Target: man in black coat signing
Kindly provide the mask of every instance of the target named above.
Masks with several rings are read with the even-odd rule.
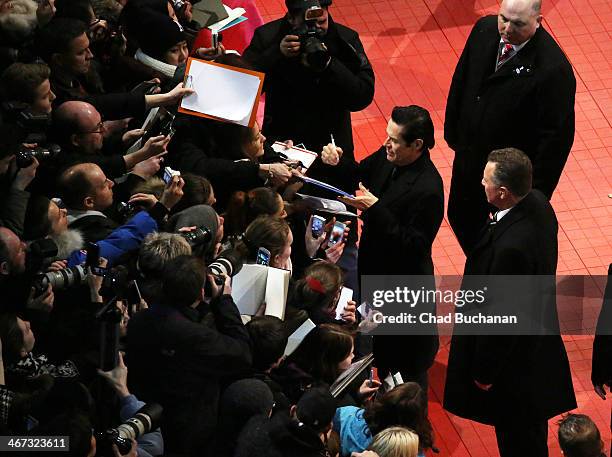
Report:
[[[356,180],[353,189],[359,184],[362,194],[354,198],[342,198],[343,202],[362,211],[360,216],[364,222],[359,245],[359,274],[362,281],[364,275],[398,275],[431,276],[428,286],[434,288],[433,279],[434,269],[431,255],[432,245],[442,221],[444,208],[444,199],[442,179],[430,158],[429,149],[434,146],[434,127],[429,113],[422,107],[413,105],[406,107],[394,107],[387,128],[387,138],[384,144],[377,152],[362,160],[350,176]],[[403,381],[417,381],[427,390],[427,371],[433,362],[438,348],[438,338],[436,329],[434,325],[427,334],[404,336],[374,336],[375,361],[382,374],[401,372]],[[339,162],[342,149],[330,144],[323,149],[322,162],[334,165]],[[436,313],[434,303],[429,311]]]
[[[525,152],[533,163],[533,186],[550,199],[559,180],[574,140],[575,122],[574,108],[576,81],[570,64],[562,50],[541,24],[541,0],[503,0],[498,16],[486,16],[478,21],[471,32],[454,73],[447,101],[444,131],[445,140],[455,152],[448,211],[449,221],[463,250],[467,255],[477,240],[480,229],[485,224],[491,208],[486,201],[480,187],[480,181],[488,153],[496,148],[515,147]]]
[[[502,327],[472,327],[459,336],[456,321],[450,350],[443,407],[455,415],[495,426],[499,450],[502,457],[519,456],[544,457],[548,455],[547,443],[548,419],[577,407],[568,359],[560,334],[556,305],[555,282],[558,252],[557,239],[558,225],[554,211],[544,194],[532,188],[532,165],[526,154],[514,147],[490,152],[482,181],[487,201],[498,209],[488,227],[481,231],[481,238],[467,258],[462,289],[468,291],[478,288],[485,291],[486,302],[474,305],[475,311],[484,312],[495,310],[493,314],[518,315],[517,326],[504,328],[501,334],[493,334]],[[490,286],[501,282],[505,280],[503,293]],[[548,287],[526,290],[520,284],[527,284]],[[528,327],[537,322],[538,327]]]

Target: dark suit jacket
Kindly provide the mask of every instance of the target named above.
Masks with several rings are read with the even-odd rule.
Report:
[[[392,181],[384,191],[386,184],[391,178],[394,167],[387,159],[385,147],[381,147],[378,151],[361,161],[359,165],[358,176],[363,183],[380,201],[361,214],[364,223],[359,246],[359,274],[433,275],[434,271],[431,255],[431,248],[443,218],[444,197],[442,179],[430,158],[429,152],[424,152],[422,156],[404,170],[398,169],[399,176]]]
[[[525,152],[533,162],[534,188],[539,189],[550,198],[557,184],[573,143],[575,126],[574,104],[576,83],[572,68],[565,55],[547,31],[541,26],[527,44],[498,70],[494,71],[500,36],[498,32],[496,16],[487,16],[478,21],[471,32],[454,74],[447,102],[444,132],[446,141],[456,153],[456,160],[465,163],[464,178],[468,186],[465,190],[482,194],[480,182],[488,153],[495,149],[507,147],[515,147]]]
[[[215,326],[211,327],[199,321],[198,313],[193,309],[179,309],[167,306],[157,305],[137,314],[130,320],[128,328],[129,333],[128,348],[130,372],[130,389],[143,401],[160,403],[163,408],[162,425],[167,452],[201,456],[209,455],[217,419],[217,409],[220,377],[236,375],[251,368],[251,341],[234,302],[228,294],[211,301],[210,308],[215,320]]]
[[[397,171],[398,175],[389,185],[394,167],[387,159],[385,148],[381,147],[377,152],[361,161],[358,176],[367,188],[379,198],[378,202],[361,214],[364,222],[360,240],[358,264],[360,277],[364,275],[431,275],[433,280],[434,269],[431,254],[432,245],[442,221],[444,209],[444,198],[442,180],[427,151],[412,164]],[[376,362],[379,367],[393,368],[417,374],[427,369],[432,363],[438,348],[438,336],[434,335],[409,337],[411,349],[404,352],[401,358],[396,357],[398,348],[406,345],[405,337],[375,337],[374,348]]]
[[[444,402],[444,407],[454,414],[485,423],[498,424],[502,421],[526,419],[543,420],[574,408],[576,404],[568,360],[561,337],[557,335],[483,336],[453,336],[449,357]],[[468,257],[466,263],[463,287],[467,290],[474,275],[536,275],[540,278],[551,277],[556,274],[557,260],[557,236],[558,226],[555,214],[545,195],[534,189],[501,219],[491,230],[487,231]],[[537,295],[535,305],[539,307],[537,315],[559,328],[555,295]],[[494,386],[488,393],[475,387],[474,380]],[[515,303],[516,308],[523,303]]]

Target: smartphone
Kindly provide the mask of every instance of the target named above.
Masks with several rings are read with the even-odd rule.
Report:
[[[312,218],[311,227],[311,231],[313,238],[318,238],[322,235],[324,227],[326,221],[323,217],[316,215],[315,214]]]
[[[265,248],[261,247],[258,250],[256,261],[256,264],[268,266],[270,261],[270,255],[271,257],[270,251]]]
[[[333,227],[331,231],[329,240],[328,245],[333,246],[339,243],[343,240],[344,236],[344,232],[346,228],[345,224],[340,222],[336,222]]]
[[[93,270],[99,268],[100,250],[97,244],[92,242],[88,242],[85,247],[86,257],[85,268],[89,267]]]
[[[166,184],[169,184],[172,180],[173,176],[180,176],[180,171],[173,170],[171,167],[165,167],[164,170],[163,179]]]

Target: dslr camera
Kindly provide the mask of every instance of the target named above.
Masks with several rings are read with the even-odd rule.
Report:
[[[112,444],[115,444],[122,455],[126,455],[130,450],[132,443],[132,439],[136,440],[140,436],[158,428],[162,415],[163,409],[159,404],[151,403],[144,406],[132,417],[117,427],[101,432],[96,433],[96,440],[99,452],[95,455],[111,457],[115,454],[112,451]]]
[[[47,132],[51,123],[51,118],[49,114],[35,114],[30,112],[28,103],[16,101],[6,101],[1,104],[2,122],[10,124],[17,124],[25,133],[24,143],[34,143],[43,144],[47,142]]]
[[[56,144],[50,144],[46,147],[24,148],[16,153],[16,164],[18,168],[25,168],[31,165],[36,158],[41,163],[52,159],[61,152],[60,146]]]
[[[306,0],[301,3],[299,14],[303,14],[303,18],[302,25],[294,29],[292,33],[299,37],[302,58],[310,68],[320,71],[324,70],[329,60],[330,55],[322,40],[324,32],[316,26],[317,20],[326,13],[323,9],[319,0]]]
[[[212,234],[210,230],[206,227],[199,227],[189,232],[179,232],[180,235],[189,243],[192,248],[209,242],[212,238]]]

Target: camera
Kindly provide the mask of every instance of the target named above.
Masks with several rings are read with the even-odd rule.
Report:
[[[135,212],[136,208],[136,207],[133,203],[125,202],[119,202],[116,207],[117,211],[117,212],[121,217],[126,218],[128,217]]]
[[[199,227],[189,232],[180,232],[179,234],[189,243],[192,248],[208,242],[212,239],[212,235],[210,230],[205,227]]]
[[[187,2],[186,2],[182,0],[170,0],[170,2],[173,8],[176,12],[179,12],[185,8]]]
[[[175,132],[173,125],[175,116],[171,113],[163,108],[159,108],[156,115],[144,126],[145,132],[141,139],[141,144],[144,145],[148,139],[159,135],[168,136],[172,136]]]
[[[208,269],[209,273],[216,276],[225,275],[231,277],[237,274],[241,270],[244,263],[244,259],[236,249],[229,249],[222,252],[213,262],[209,264]]]
[[[80,265],[67,268],[61,270],[48,272],[35,277],[33,286],[38,294],[42,293],[50,284],[54,291],[67,289],[81,284],[85,282],[87,275],[87,271],[85,267]]]
[[[244,259],[240,253],[235,249],[227,249],[220,254],[208,267],[208,273],[212,275],[217,286],[223,286],[224,282],[222,275],[230,277],[234,276],[241,270],[244,263]],[[209,297],[212,296],[212,288],[208,281],[205,284],[204,290],[205,296]]]
[[[51,118],[50,114],[35,114],[29,111],[30,106],[27,103],[15,101],[2,102],[1,108],[2,114],[2,121],[11,124],[16,124],[24,130],[25,134],[24,143],[46,143],[47,139],[47,132],[51,123]]]
[[[134,416],[115,428],[109,429],[104,432],[100,432],[96,433],[97,446],[99,451],[96,455],[109,456],[113,456],[111,445],[116,444],[120,454],[125,455],[131,450],[132,441],[140,436],[158,428],[162,415],[163,409],[158,403],[150,403],[142,407]]]
[[[57,244],[52,239],[44,238],[32,242],[29,244],[26,259],[26,270],[33,273],[37,273],[41,271],[46,263],[57,256],[58,250]]]
[[[53,159],[61,150],[60,146],[56,144],[50,144],[46,147],[40,147],[23,149],[16,153],[16,164],[18,168],[26,168],[32,164],[34,158],[41,162]]]
[[[310,68],[321,71],[325,69],[330,57],[329,53],[322,40],[324,32],[315,26],[317,21],[325,13],[318,0],[306,0],[302,9],[304,16],[302,25],[293,30],[293,34],[299,37],[302,57]]]

